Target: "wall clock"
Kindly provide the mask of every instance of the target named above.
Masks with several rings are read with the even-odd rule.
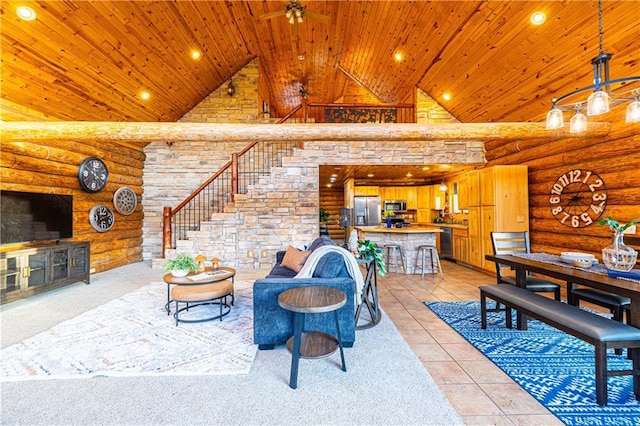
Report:
[[[101,232],[105,232],[109,230],[113,225],[115,221],[114,214],[112,210],[108,207],[102,204],[98,204],[93,207],[90,211],[89,219],[91,224],[96,231]]]
[[[597,221],[604,211],[607,200],[607,191],[606,186],[602,178],[592,171],[581,169],[574,169],[562,174],[555,182],[550,192],[549,203],[553,215],[561,224],[574,228],[585,227]]]
[[[108,179],[108,171],[107,167],[103,161],[96,157],[88,157],[83,161],[79,167],[78,175],[79,183],[83,190],[93,193],[98,192],[106,186]]]
[[[137,203],[137,199],[135,193],[130,188],[126,187],[120,187],[115,193],[113,199],[113,203],[115,208],[118,213],[125,215],[130,215],[135,210]]]

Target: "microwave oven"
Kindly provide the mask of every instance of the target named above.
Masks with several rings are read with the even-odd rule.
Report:
[[[384,210],[397,211],[405,211],[406,209],[406,201],[404,200],[386,200],[384,203]]]

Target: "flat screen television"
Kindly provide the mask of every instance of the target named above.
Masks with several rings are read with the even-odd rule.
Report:
[[[0,244],[8,244],[30,242],[62,240],[73,237],[73,202],[72,195],[63,195],[0,190]]]

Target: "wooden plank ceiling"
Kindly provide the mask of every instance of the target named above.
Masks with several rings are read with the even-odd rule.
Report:
[[[380,102],[397,103],[409,98],[416,86],[435,98],[461,122],[540,121],[550,106],[550,98],[592,83],[591,58],[598,54],[597,2],[587,1],[302,1],[308,11],[330,17],[326,24],[305,15],[296,37],[284,15],[262,20],[260,15],[284,10],[285,1],[68,1],[1,1],[2,120],[176,121],[254,58],[260,58],[261,78],[274,116],[282,116],[299,104],[299,85],[305,84],[312,102],[358,102],[351,94],[355,82]],[[603,1],[604,50],[613,54],[611,77],[640,75],[640,1]],[[35,22],[20,21],[14,11],[21,3],[32,7],[38,13]],[[536,28],[528,19],[535,10],[547,13],[547,23]],[[153,96],[146,102],[140,99],[140,92],[147,89]],[[199,61],[189,57],[194,48],[203,52]],[[399,51],[405,58],[397,63],[391,56]],[[445,91],[453,95],[450,101],[441,100]]]

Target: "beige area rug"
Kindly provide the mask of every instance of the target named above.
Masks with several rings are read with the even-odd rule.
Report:
[[[86,378],[98,376],[128,376],[195,375],[226,375],[249,374],[258,346],[253,344],[253,319],[251,289],[236,280],[234,305],[229,314],[222,319],[199,323],[181,323],[176,327],[173,316],[167,314],[164,308],[167,296],[166,284],[162,282],[153,283],[57,325],[48,330],[0,351],[0,381],[14,381],[48,379]],[[214,316],[219,310],[218,305],[200,306],[182,314],[180,318],[192,315]]]

